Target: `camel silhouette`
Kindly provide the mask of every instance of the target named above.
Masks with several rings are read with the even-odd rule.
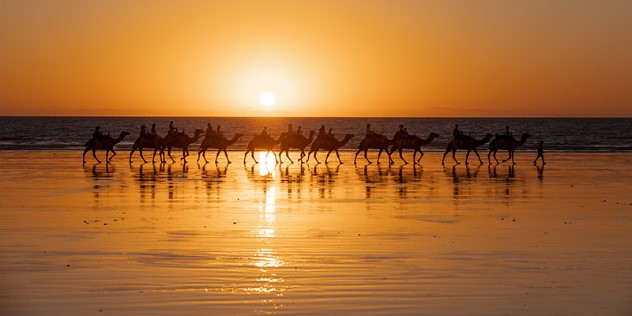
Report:
[[[251,156],[255,163],[258,163],[254,155],[254,151],[257,149],[262,149],[266,150],[266,157],[271,151],[275,158],[275,162],[279,163],[275,153],[272,151],[274,146],[282,142],[285,138],[288,133],[284,132],[279,135],[278,139],[274,139],[270,136],[266,134],[255,134],[252,140],[247,144],[247,148],[244,157],[244,163],[245,165],[248,153],[251,153]]]
[[[292,134],[288,135],[281,143],[280,146],[279,159],[282,164],[282,158],[281,156],[284,151],[287,157],[291,163],[295,163],[289,156],[289,149],[292,148],[300,149],[301,150],[299,161],[303,162],[302,161],[305,154],[304,150],[313,140],[316,131],[311,130],[308,138],[302,135]]]
[[[462,135],[457,139],[453,139],[447,146],[442,160],[442,164],[445,164],[445,158],[448,153],[452,151],[452,157],[454,161],[458,164],[460,164],[455,156],[457,149],[467,150],[466,157],[465,161],[466,165],[469,164],[468,160],[471,151],[474,151],[481,165],[483,163],[477,150],[477,147],[481,146],[490,141],[493,135],[488,133],[483,139],[477,140],[470,136]]]
[[[116,154],[114,150],[114,146],[125,138],[125,137],[131,133],[124,131],[123,130],[117,138],[113,138],[110,136],[105,136],[101,138],[93,138],[88,141],[85,145],[86,147],[83,153],[83,163],[85,163],[85,154],[91,150],[93,157],[97,160],[98,164],[102,162],[96,157],[96,150],[106,150],[106,155],[105,157],[106,163],[110,163],[112,159]],[[108,158],[110,150],[113,153],[111,157]]]
[[[359,145],[354,158],[354,164],[356,163],[358,154],[361,152],[364,152],[364,157],[370,165],[372,162],[367,158],[367,153],[369,149],[379,149],[377,163],[380,164],[379,160],[381,155],[384,150],[388,156],[389,160],[389,164],[393,163],[391,156],[388,149],[393,143],[393,139],[388,139],[385,135],[377,134],[373,134],[364,138]]]
[[[188,147],[191,144],[196,142],[203,131],[202,129],[196,129],[193,137],[189,136],[183,132],[175,132],[167,135],[164,140],[163,151],[166,146],[168,155],[172,160],[173,163],[175,160],[171,155],[171,148],[182,148],[183,157],[181,158],[186,164],[186,158],[189,154]]]
[[[132,158],[134,151],[138,149],[141,157],[144,163],[147,162],[143,155],[143,148],[153,148],[154,150],[152,158],[152,163],[155,163],[156,152],[159,151],[159,157],[161,162],[165,162],[164,151],[163,149],[164,145],[164,139],[156,134],[146,134],[138,137],[134,143],[130,152],[129,161],[132,164]]]
[[[215,163],[218,163],[218,157],[223,150],[228,163],[232,163],[229,159],[226,151],[227,147],[232,145],[240,138],[244,136],[243,134],[237,133],[229,140],[222,135],[213,135],[204,139],[202,142],[198,155],[197,161],[199,161],[201,155],[208,164],[205,154],[208,148],[214,148],[218,149],[215,160]]]
[[[400,138],[394,139],[392,148],[390,152],[391,156],[395,150],[398,150],[400,158],[404,161],[405,165],[409,163],[403,158],[402,151],[404,149],[414,149],[413,160],[414,164],[419,164],[419,162],[425,154],[421,151],[421,147],[426,145],[433,141],[435,138],[439,137],[439,134],[431,132],[427,138],[423,139],[418,136],[414,135],[410,135],[405,138]],[[415,160],[417,152],[421,153],[419,159]]]
[[[326,164],[328,159],[332,151],[335,151],[340,164],[342,164],[339,154],[338,149],[346,144],[350,139],[355,136],[352,134],[346,134],[342,141],[338,141],[333,137],[327,136],[319,137],[311,144],[311,148],[308,154],[307,162],[308,162],[312,153],[314,153],[314,158],[318,164],[319,162],[316,156],[319,149],[329,150],[325,160]]]
[[[506,135],[500,135],[496,134],[495,138],[491,141],[489,146],[488,161],[491,165],[491,161],[490,157],[493,152],[493,157],[498,165],[498,159],[496,158],[496,154],[498,150],[508,150],[509,157],[502,162],[505,162],[511,159],[513,165],[515,164],[514,157],[514,153],[516,148],[523,145],[526,141],[531,135],[527,133],[523,133],[521,139],[519,140],[514,139],[512,136]]]

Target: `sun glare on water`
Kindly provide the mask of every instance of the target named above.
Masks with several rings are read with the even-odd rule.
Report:
[[[271,92],[267,91],[267,92],[262,93],[259,98],[259,101],[262,106],[264,106],[268,107],[273,106],[276,102],[277,99],[275,94]]]

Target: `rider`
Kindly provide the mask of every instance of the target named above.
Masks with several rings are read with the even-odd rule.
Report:
[[[207,123],[206,137],[204,138],[209,138],[215,134],[215,132],[214,132],[211,124],[209,123]]]
[[[366,137],[370,137],[374,135],[374,133],[371,128],[371,124],[370,123],[366,125],[366,131],[365,135]]]
[[[299,125],[296,131],[296,135],[298,136],[302,136],[302,127],[300,126]]]
[[[404,136],[404,125],[402,124],[399,125],[399,129],[396,133],[394,138],[396,139],[403,138]]]
[[[100,139],[102,139],[104,137],[101,131],[100,130],[100,126],[96,126],[95,130],[93,134],[93,138],[97,140]]]
[[[462,136],[462,132],[460,131],[458,127],[460,126],[457,124],[455,124],[455,127],[453,131],[453,137],[454,139],[458,139]]]
[[[267,126],[264,126],[264,127],[261,133],[261,136],[268,136],[267,131]]]
[[[174,134],[172,133],[177,132],[177,129],[174,127],[173,122],[174,121],[170,121],[169,126],[169,128],[168,135]]]
[[[153,123],[151,127],[151,132],[150,130],[151,135],[157,135],[156,129],[155,127],[155,123]]]
[[[140,137],[141,137],[145,136],[146,132],[147,134],[146,127],[143,123],[143,125],[141,125],[140,132]]]
[[[325,127],[323,124],[319,129],[318,137],[320,137],[318,138],[322,137],[326,135],[325,131]]]
[[[222,135],[222,132],[220,130],[220,125],[218,125],[216,130],[216,134],[218,135]]]

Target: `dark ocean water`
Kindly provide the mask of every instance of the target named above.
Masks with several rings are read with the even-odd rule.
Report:
[[[216,118],[194,117],[190,118],[136,117],[0,117],[0,150],[74,150],[83,149],[85,144],[91,137],[95,126],[100,125],[103,132],[116,136],[123,130],[132,133],[115,148],[123,150],[129,149],[139,134],[140,126],[144,124],[149,128],[155,122],[159,135],[166,135],[170,119],[174,121],[174,125],[191,135],[196,128],[205,129],[208,122],[215,127],[219,124],[226,137],[231,138],[234,133],[245,134],[230,150],[243,150],[254,134],[260,132],[264,126],[268,126],[268,133],[276,138],[280,133],[287,130],[287,125],[291,123],[295,128],[300,125],[307,135],[310,130],[317,130],[323,123],[327,129],[331,128],[339,139],[347,133],[355,134],[353,139],[342,150],[354,150],[364,136],[366,123],[372,124],[374,131],[392,137],[400,124],[404,124],[410,133],[426,138],[430,132],[436,132],[441,136],[425,148],[429,151],[442,151],[450,140],[455,123],[460,125],[460,130],[477,138],[482,138],[487,133],[504,133],[506,125],[517,139],[524,132],[533,135],[520,150],[534,150],[540,140],[544,140],[546,151],[603,152],[632,152],[632,119],[626,118],[375,118]],[[200,145],[193,145],[192,149],[197,149]]]

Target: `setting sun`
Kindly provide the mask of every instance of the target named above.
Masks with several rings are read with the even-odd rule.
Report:
[[[269,107],[274,105],[275,104],[277,99],[275,94],[271,92],[267,91],[269,92],[265,92],[260,95],[259,100],[260,104],[263,106]]]

